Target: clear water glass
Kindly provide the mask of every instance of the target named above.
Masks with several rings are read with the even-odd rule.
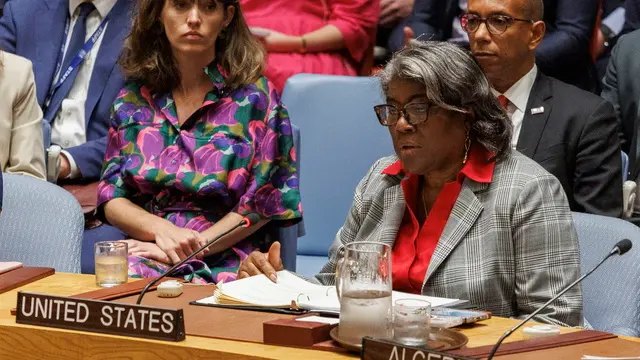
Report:
[[[412,346],[425,346],[429,342],[431,310],[431,305],[428,301],[416,299],[400,299],[395,301],[394,306],[394,318],[393,320],[394,340],[401,343]]]
[[[336,270],[336,288],[340,301],[340,320],[338,330],[339,337],[344,341],[350,343],[361,343],[364,336],[370,336],[375,338],[386,339],[392,338],[392,300],[391,263],[391,248],[386,244],[371,242],[358,242],[346,245],[344,249],[344,256],[339,260]]]
[[[102,287],[112,287],[126,283],[128,279],[128,246],[127,242],[109,241],[97,242],[94,247],[95,261],[95,267],[96,285]]]

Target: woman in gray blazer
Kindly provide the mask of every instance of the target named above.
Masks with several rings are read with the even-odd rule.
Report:
[[[380,123],[389,129],[396,155],[378,160],[357,187],[350,213],[329,251],[329,261],[316,277],[322,284],[334,284],[336,264],[346,243],[375,240],[392,246],[393,289],[433,296],[465,299],[477,307],[504,317],[525,317],[578,277],[580,272],[578,242],[567,200],[559,181],[536,163],[510,148],[512,126],[492,92],[489,84],[475,60],[465,51],[449,43],[414,42],[396,54],[379,76],[388,103],[374,107]],[[582,290],[576,286],[535,317],[538,321],[563,325],[580,325],[582,317]],[[278,243],[266,254],[253,252],[239,268],[239,278],[264,273],[271,277],[282,267]]]

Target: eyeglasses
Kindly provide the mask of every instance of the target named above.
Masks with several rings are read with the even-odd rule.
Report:
[[[461,17],[461,23],[463,30],[470,34],[474,33],[478,30],[481,24],[484,22],[490,34],[497,35],[503,34],[515,21],[527,22],[533,24],[534,20],[516,18],[505,15],[492,15],[486,18],[482,18],[476,15],[470,14],[466,14]]]
[[[431,105],[426,103],[411,103],[406,105],[401,109],[393,105],[385,104],[374,106],[374,110],[381,125],[386,126],[392,126],[396,124],[401,117],[404,117],[409,124],[414,126],[424,122],[428,119],[429,110]]]

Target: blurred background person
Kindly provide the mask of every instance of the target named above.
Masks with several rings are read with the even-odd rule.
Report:
[[[622,148],[630,157],[631,180],[636,181],[639,169],[638,162],[639,155],[638,151],[638,123],[640,119],[640,29],[621,37],[613,49],[603,82],[603,88],[602,97],[613,104],[618,122]]]
[[[86,184],[98,180],[104,155],[111,106],[118,92],[124,86],[124,80],[116,63],[121,52],[124,39],[129,31],[131,11],[134,0],[11,0],[5,3],[4,13],[0,22],[0,48],[30,60],[33,65],[38,103],[43,110],[44,120],[51,125],[51,139],[43,140],[60,146],[63,150],[60,156],[60,165],[56,174],[47,174],[54,179]]]
[[[268,53],[267,67],[264,75],[275,84],[278,90],[282,90],[287,79],[295,74],[306,73],[356,76],[369,74],[373,61],[373,48],[375,44],[376,29],[380,10],[380,0],[282,0],[239,0],[240,4],[252,33],[262,41]]]
[[[234,280],[241,260],[254,250],[268,248],[270,242],[262,226],[294,223],[301,215],[291,123],[274,87],[262,74],[265,53],[259,42],[250,32],[236,0],[142,0],[123,53],[121,66],[128,82],[115,101],[102,177],[98,190],[99,215],[112,226],[91,230],[96,236],[85,236],[84,247],[92,248],[97,240],[128,238],[130,277],[154,277],[237,224],[248,214],[255,213],[263,219],[252,227],[237,229],[211,246],[206,254],[193,259],[173,275],[196,281],[213,282]],[[84,271],[93,267],[93,259],[85,258],[82,265]]]
[[[42,112],[37,102],[36,89],[31,62],[23,58],[0,50],[0,106],[0,170],[4,172],[27,175],[46,180],[45,167],[42,122]]]
[[[536,63],[545,74],[592,92],[597,92],[597,76],[591,52],[591,48],[599,7],[599,0],[544,0],[543,20],[546,26],[545,37],[536,50]],[[469,41],[461,26],[459,19],[467,10],[468,0],[417,0],[411,15],[405,21],[406,30],[394,32],[390,40],[392,49],[402,48],[407,36],[424,40],[451,41],[468,47]],[[489,4],[495,3],[491,0],[484,0]]]
[[[544,42],[546,24],[543,20],[543,0],[469,0],[467,14],[461,19],[461,23],[468,33],[472,53],[489,79],[495,93],[514,125],[513,147],[535,161],[560,180],[568,198],[572,211],[619,217],[622,213],[622,176],[621,153],[614,110],[610,103],[598,96],[550,77],[537,64],[536,51]]]

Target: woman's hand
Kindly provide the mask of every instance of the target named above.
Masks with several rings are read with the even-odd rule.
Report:
[[[268,253],[264,253],[257,251],[252,252],[241,264],[238,270],[238,279],[245,278],[261,274],[265,274],[270,279],[274,282],[276,282],[277,278],[276,272],[283,269],[283,265],[280,253],[281,246],[279,242],[274,242],[269,249]]]
[[[291,36],[273,30],[255,27],[250,28],[250,30],[263,44],[268,53],[298,53],[302,48],[302,41],[301,37]]]
[[[207,243],[197,231],[181,228],[169,223],[168,223],[155,227],[154,232],[156,245],[163,251],[164,251],[171,261],[173,265],[184,259],[189,255],[199,249],[202,244]],[[197,259],[202,259],[206,250],[204,252],[197,255]]]
[[[124,240],[128,245],[128,255],[144,257],[145,258],[158,261],[169,265],[171,264],[171,260],[166,253],[155,244],[151,242],[140,241],[138,240],[128,239],[130,240]]]

